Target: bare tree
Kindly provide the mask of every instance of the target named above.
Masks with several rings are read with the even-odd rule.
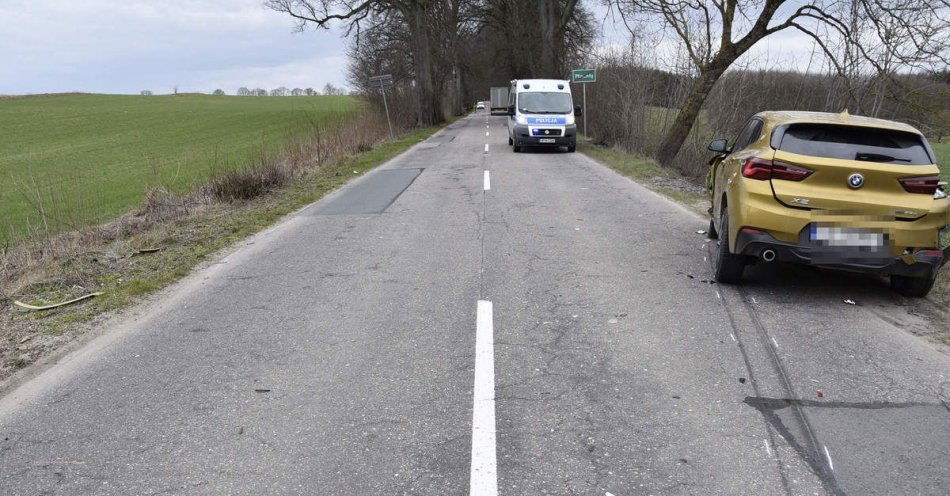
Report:
[[[267,90],[266,90],[262,88],[257,88],[251,93],[256,96],[267,96],[268,94]]]
[[[307,96],[314,96],[316,93],[316,91],[312,88],[309,87],[304,90],[304,91]]]
[[[409,38],[417,99],[417,119],[419,125],[429,125],[443,120],[440,114],[441,100],[440,92],[436,90],[433,33],[431,24],[432,12],[438,0],[268,0],[264,4],[273,10],[287,14],[299,21],[298,30],[311,24],[321,28],[327,28],[336,21],[347,24],[347,34],[354,34],[358,37],[362,28],[361,23],[394,17],[398,17],[406,25]]]
[[[618,9],[624,19],[636,26],[661,23],[674,34],[687,54],[695,72],[695,79],[675,120],[655,153],[656,158],[662,163],[669,163],[675,158],[695,122],[706,99],[716,83],[733,63],[764,38],[784,30],[796,30],[811,38],[839,72],[843,72],[842,59],[828,43],[830,37],[836,37],[853,49],[853,53],[884,74],[879,52],[875,54],[868,50],[867,37],[875,38],[890,61],[889,67],[923,68],[935,62],[948,63],[948,0],[693,0],[606,0]],[[865,21],[858,25],[849,22],[851,12],[859,11]]]
[[[221,89],[216,89],[212,94],[216,96],[224,96],[225,94],[225,92]]]
[[[153,94],[154,93],[150,90],[143,90],[139,93],[144,96],[149,96]]]
[[[246,96],[251,95],[251,90],[246,87],[242,87],[237,90],[236,94],[239,96]]]

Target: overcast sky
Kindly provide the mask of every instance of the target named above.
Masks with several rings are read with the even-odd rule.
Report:
[[[109,93],[137,93],[144,89],[168,94],[176,84],[180,91],[212,91],[219,87],[231,95],[240,86],[272,88],[280,86],[321,88],[327,83],[345,86],[345,42],[338,31],[323,30],[295,33],[291,18],[263,8],[260,0],[0,0],[0,94],[40,93],[74,91]]]
[[[0,94],[42,93],[76,91],[106,93],[136,93],[145,89],[167,94],[177,85],[181,92],[193,91],[210,92],[220,87],[231,95],[241,86],[271,88],[282,86],[321,89],[327,83],[346,87],[345,43],[340,29],[296,32],[291,18],[264,8],[259,0],[0,0]],[[799,35],[791,32],[766,40],[747,60],[769,53],[770,64],[801,65],[801,60],[787,61],[788,55],[811,45]],[[624,45],[628,36],[624,27],[607,16],[601,45]],[[598,1],[587,1],[602,23],[606,14]]]

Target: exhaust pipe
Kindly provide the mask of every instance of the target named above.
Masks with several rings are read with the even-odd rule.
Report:
[[[762,260],[766,262],[771,262],[775,260],[776,256],[776,252],[772,249],[766,249],[762,251],[761,256]]]

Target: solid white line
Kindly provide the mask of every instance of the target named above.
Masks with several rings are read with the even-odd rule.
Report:
[[[828,449],[827,446],[823,446],[828,462],[829,466],[832,471],[834,471],[834,468],[832,460]]]
[[[477,304],[476,341],[473,401],[470,496],[498,496],[497,481],[496,439],[493,342],[493,311],[492,302],[479,300]]]
[[[486,143],[484,149],[484,153],[489,153],[489,145],[490,144]]]
[[[488,170],[484,171],[483,184],[484,190],[490,190],[490,173]]]

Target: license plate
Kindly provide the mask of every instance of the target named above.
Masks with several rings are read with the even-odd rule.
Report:
[[[539,143],[554,143],[557,141],[553,138],[541,138],[540,140],[539,138]]]
[[[880,247],[884,246],[884,233],[866,229],[856,228],[821,226],[812,225],[811,228],[811,240],[825,246],[846,247]]]

